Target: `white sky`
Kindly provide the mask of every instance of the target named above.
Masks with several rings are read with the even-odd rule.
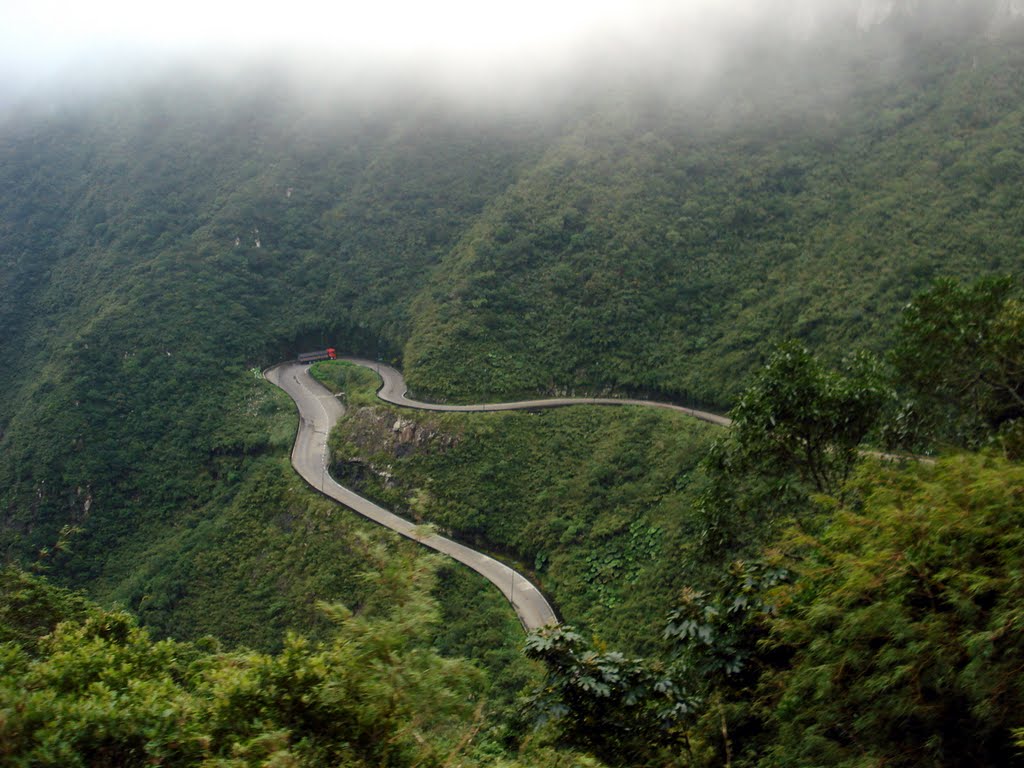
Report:
[[[646,25],[669,9],[706,4],[701,0],[518,0],[514,2],[477,0],[379,0],[375,2],[321,2],[317,0],[178,0],[172,3],[137,0],[0,0],[0,25],[7,51],[32,59],[59,58],[114,49],[249,50],[263,48],[350,50],[360,53],[435,53],[502,54],[571,43],[596,30],[628,32],[635,25]]]
[[[756,0],[445,0],[386,0],[321,2],[316,0],[69,0],[0,0],[0,62],[39,65],[126,51],[160,53],[285,51],[346,53],[356,56],[431,56],[478,59],[545,55],[588,43],[596,37],[632,38],[658,28],[670,16],[689,24],[714,26],[724,18],[749,15],[757,8],[776,3]],[[789,0],[788,6],[814,4],[812,0]]]
[[[141,60],[158,64],[187,57],[210,59],[282,54],[313,59],[328,55],[363,66],[410,67],[468,74],[491,65],[512,66],[528,73],[550,70],[578,61],[581,54],[609,50],[629,57],[663,45],[670,55],[699,59],[736,29],[756,30],[781,24],[799,34],[812,30],[819,19],[836,16],[836,11],[891,6],[891,0],[360,0],[173,0],[0,0],[0,87],[30,89],[33,82],[59,75],[85,76],[90,67],[114,72],[124,61]]]

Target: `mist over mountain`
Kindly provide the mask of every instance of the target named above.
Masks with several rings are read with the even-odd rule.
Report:
[[[763,29],[766,7],[731,14],[727,51],[701,70],[693,51],[592,59],[572,77],[508,88],[449,86],[400,71],[309,70],[318,58],[284,67],[271,56],[257,68],[204,65],[121,74],[70,93],[43,91],[3,117],[0,350],[10,363],[0,375],[6,513],[31,549],[50,537],[78,500],[39,492],[43,482],[113,494],[112,509],[153,492],[152,472],[186,478],[210,451],[204,420],[213,419],[225,370],[269,363],[303,345],[329,339],[348,351],[404,359],[410,382],[425,395],[459,397],[567,390],[651,392],[727,405],[769,339],[797,336],[834,355],[857,345],[879,348],[896,310],[935,275],[1019,270],[1019,40],[1013,3],[836,4],[830,28],[798,42],[788,14]],[[135,439],[141,451],[166,429],[180,431],[180,439],[160,441],[164,465],[114,457]],[[210,416],[191,413],[207,397]]]
[[[288,627],[329,638],[334,624],[315,605],[338,600],[372,620],[391,596],[427,590],[403,581],[429,571],[412,548],[332,507],[298,482],[287,460],[296,422],[293,404],[261,378],[263,367],[323,345],[401,366],[415,395],[444,402],[480,402],[565,394],[638,395],[728,411],[779,341],[795,340],[828,367],[861,350],[886,356],[906,303],[939,278],[971,279],[1024,274],[1024,2],[1018,0],[844,0],[543,3],[321,8],[303,1],[273,10],[185,2],[174,15],[112,0],[69,10],[60,25],[47,23],[60,3],[6,5],[0,16],[0,250],[0,551],[2,558],[130,611],[156,635],[278,651]],[[374,381],[341,371],[337,381],[353,408],[334,439],[333,473],[409,517],[431,523],[528,571],[583,634],[635,653],[662,653],[673,644],[661,630],[665,610],[699,577],[719,587],[733,574],[730,557],[760,557],[800,482],[746,477],[721,525],[748,546],[707,557],[701,504],[716,487],[712,466],[733,460],[712,428],[626,408],[441,419],[370,406]],[[416,637],[450,654],[471,655],[497,677],[504,725],[529,671],[518,653],[519,629],[500,597],[450,568],[433,588],[444,620]],[[994,488],[1010,471],[986,458],[936,470],[951,489],[983,463]],[[870,528],[881,551],[906,552],[898,526]],[[59,605],[68,598],[9,575],[8,582]],[[818,530],[825,513],[804,498],[794,505]],[[514,738],[497,731],[478,740],[499,755]],[[913,485],[896,468],[884,475],[901,494]],[[1002,732],[988,742],[995,755],[1016,737]],[[921,733],[960,733],[954,718]],[[704,732],[719,733],[719,699]],[[747,690],[727,703],[733,723]],[[1020,529],[1010,512],[991,524]],[[794,725],[792,755],[807,747]]]
[[[1001,35],[1018,24],[1023,11],[1018,0],[735,0],[726,4],[708,0],[575,3],[530,3],[481,9],[453,0],[425,7],[409,2],[378,9],[347,4],[328,11],[313,2],[267,13],[238,4],[185,4],[177,15],[164,15],[115,0],[104,0],[86,10],[12,5],[0,11],[0,29],[9,30],[0,59],[0,104],[33,97],[54,101],[136,85],[172,81],[188,70],[230,89],[284,76],[313,100],[339,88],[352,96],[394,89],[428,90],[482,106],[503,102],[519,108],[554,91],[600,90],[607,79],[630,77],[632,89],[642,83],[687,92],[738,68],[736,64],[759,52],[768,66],[810,47],[819,65],[846,67],[851,51],[878,56],[899,55],[918,40],[937,41],[976,34]],[[58,14],[61,24],[49,23]]]

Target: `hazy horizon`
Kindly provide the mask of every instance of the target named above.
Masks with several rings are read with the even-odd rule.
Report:
[[[164,78],[182,67],[200,68],[226,80],[268,67],[292,70],[297,80],[314,78],[348,84],[383,81],[433,83],[448,91],[481,94],[537,90],[590,72],[597,81],[606,72],[623,69],[649,72],[652,79],[676,76],[695,81],[721,69],[730,56],[771,40],[784,55],[790,44],[843,30],[854,36],[897,15],[934,7],[961,9],[984,6],[1011,18],[1024,13],[1024,0],[826,0],[573,0],[525,0],[512,4],[441,0],[430,5],[412,0],[393,0],[388,4],[343,3],[330,5],[310,0],[276,3],[206,2],[182,0],[172,8],[148,6],[122,0],[101,0],[85,5],[43,0],[33,4],[11,4],[1,8],[0,95],[6,102],[49,91],[78,94],[97,87]]]

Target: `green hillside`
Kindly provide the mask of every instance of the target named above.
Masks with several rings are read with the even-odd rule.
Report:
[[[262,455],[283,453],[290,436],[291,407],[249,371],[326,340],[369,354],[397,347],[413,287],[459,225],[479,210],[489,182],[499,191],[521,149],[516,139],[439,125],[365,123],[358,118],[276,114],[262,123],[255,94],[223,106],[190,94],[184,110],[177,105],[183,94],[152,93],[111,113],[104,107],[80,108],[6,125],[4,169],[14,189],[4,200],[3,338],[4,369],[2,395],[4,550],[20,559],[53,541],[66,523],[82,528],[72,557],[60,570],[79,583],[105,575],[104,558],[147,535],[138,528],[179,523],[182,515],[228,494]],[[405,175],[408,142],[437,163],[411,179]],[[289,132],[307,116],[302,136]],[[397,210],[406,226],[396,233]]]
[[[578,387],[655,391],[726,405],[763,352],[766,340],[795,336],[832,355],[860,346],[881,347],[901,306],[936,276],[1020,272],[1022,211],[1020,137],[1024,58],[1018,45],[1006,43],[930,50],[888,72],[866,61],[851,64],[857,85],[839,99],[831,89],[850,87],[845,79],[794,85],[814,91],[792,105],[777,85],[767,93],[740,95],[731,109],[752,114],[740,120],[712,94],[695,105],[625,105],[617,112],[583,118],[486,211],[435,270],[428,290],[418,295],[405,362],[414,389],[450,397]],[[770,73],[783,82],[815,62],[803,60]]]
[[[627,77],[609,83],[606,95],[587,91],[549,112],[457,109],[428,95],[312,100],[273,79],[259,88],[187,75],[176,88],[154,85],[7,116],[3,126],[0,335],[0,447],[4,552],[24,562],[73,526],[75,541],[54,574],[117,592],[132,564],[121,553],[163,547],[167,531],[201,509],[220,510],[262,457],[284,451],[287,408],[247,371],[328,340],[343,350],[401,360],[416,392],[448,398],[591,390],[649,393],[727,406],[772,340],[795,336],[831,356],[858,346],[880,349],[901,305],[935,276],[1019,272],[1022,57],[1015,38],[976,38],[922,44],[894,60],[886,38],[811,69],[822,51],[798,50],[782,61],[757,50],[695,96],[645,91]],[[271,412],[281,419],[272,439],[265,430]]]
[[[424,87],[371,81],[354,90],[268,71],[236,79],[199,70],[47,100],[46,95],[0,114],[0,544],[3,561],[83,591],[104,609],[46,592],[70,620],[121,606],[146,629],[125,628],[143,659],[166,637],[215,676],[202,636],[269,668],[285,662],[290,628],[331,654],[339,625],[316,605],[343,602],[362,620],[388,611],[388,563],[434,571],[416,548],[326,502],[294,476],[287,460],[296,420],[292,402],[262,379],[261,368],[321,344],[400,365],[416,395],[455,402],[562,393],[632,394],[730,409],[773,435],[772,396],[828,389],[813,415],[837,481],[813,484],[783,441],[769,449],[667,413],[585,407],[537,414],[415,415],[371,403],[372,380],[326,367],[353,407],[333,438],[335,475],[413,517],[436,524],[530,572],[578,632],[531,641],[533,664],[519,655],[520,629],[499,593],[456,566],[443,566],[417,604],[444,617],[416,629],[430,675],[465,655],[484,671],[472,693],[490,704],[440,723],[422,747],[436,765],[485,719],[490,747],[465,764],[499,764],[533,743],[523,719],[541,713],[540,750],[565,742],[611,764],[675,764],[720,765],[731,756],[713,734],[727,719],[750,752],[734,763],[880,764],[899,751],[886,741],[865,750],[834,732],[797,706],[802,697],[829,699],[813,665],[837,662],[845,631],[811,587],[774,579],[778,568],[842,587],[853,605],[883,554],[897,551],[909,525],[885,504],[919,506],[932,488],[951,517],[975,504],[998,539],[998,572],[985,573],[985,532],[956,528],[966,560],[956,561],[939,532],[922,525],[926,568],[964,568],[992,587],[952,586],[960,644],[943,648],[971,669],[925,691],[968,703],[938,714],[895,701],[914,738],[906,765],[943,764],[930,732],[997,721],[973,763],[1014,747],[1013,697],[979,672],[979,644],[1019,629],[1019,618],[998,596],[1011,593],[1022,414],[1020,274],[1024,273],[1024,37],[1018,24],[994,29],[954,2],[963,14],[783,46],[772,36],[743,43],[713,76],[690,82],[640,64],[571,82],[538,98],[474,105]],[[909,451],[988,451],[928,467],[853,469],[863,439]],[[22,674],[46,674],[45,661],[12,653],[1,660],[12,702]],[[0,619],[0,640],[24,643],[56,625]],[[849,562],[835,551],[855,541],[850,531],[897,518]],[[180,690],[201,741],[209,687]],[[850,683],[835,707],[844,724],[869,693]],[[513,715],[515,697],[547,673],[530,715]],[[780,350],[807,381],[769,378]],[[851,570],[825,573],[786,558],[795,551]],[[775,624],[754,610],[779,596],[787,608]],[[894,604],[926,599],[900,581],[889,593]],[[826,630],[828,643],[807,650],[807,627]],[[914,613],[914,624],[933,642],[940,627]],[[901,315],[909,300],[943,276],[934,293]],[[1016,646],[1006,642],[994,667],[1010,669]],[[794,744],[805,725],[821,736],[811,745]],[[884,362],[849,361],[858,349],[878,353]],[[967,475],[974,495],[957,498],[954,486]],[[667,612],[688,618],[665,631]],[[730,616],[724,631],[708,616]]]
[[[344,391],[351,407],[331,437],[334,462],[331,472],[338,481],[411,518],[434,523],[470,545],[522,564],[562,616],[619,648],[651,650],[661,643],[643,629],[699,570],[693,561],[699,546],[700,521],[691,509],[704,479],[698,463],[721,429],[685,416],[637,408],[576,407],[549,411],[457,414],[422,413],[382,405],[371,397],[378,383],[375,374],[346,363],[319,363],[315,371],[330,387]]]
[[[697,94],[645,90],[628,77],[609,82],[607,94],[588,89],[547,112],[493,108],[476,113],[422,93],[376,98],[297,94],[283,77],[258,87],[185,74],[177,86],[142,86],[8,115],[3,122],[0,211],[0,355],[0,480],[5,555],[26,563],[70,526],[75,544],[57,558],[55,576],[120,594],[136,560],[191,516],[217,516],[263,459],[283,455],[288,407],[249,371],[326,340],[345,350],[402,361],[414,390],[444,399],[567,391],[642,392],[727,406],[773,340],[794,336],[832,357],[856,347],[882,348],[900,306],[935,276],[1020,272],[1022,59],[1016,38],[980,36],[893,48],[885,36],[812,67],[823,52],[800,48],[782,60],[757,49]]]

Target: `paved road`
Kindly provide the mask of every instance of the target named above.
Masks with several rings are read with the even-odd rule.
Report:
[[[462,562],[495,584],[510,601],[525,628],[531,630],[558,622],[553,609],[536,587],[520,574],[502,563],[441,536],[425,533],[415,525],[336,483],[327,472],[327,435],[345,409],[332,394],[310,376],[308,367],[290,361],[266,370],[266,378],[283,389],[294,399],[298,407],[301,421],[292,455],[292,462],[299,474],[313,486],[346,506],[378,523]],[[379,362],[358,358],[345,357],[341,359],[372,369],[378,373],[383,382],[377,396],[382,400],[398,406],[430,411],[463,412],[503,411],[560,407],[583,404],[620,406],[633,405],[671,410],[717,425],[730,426],[731,420],[721,415],[657,401],[609,398],[558,398],[476,405],[445,405],[416,401],[406,397],[407,389],[403,376],[398,370]],[[907,458],[867,450],[864,454],[891,460],[903,460]],[[934,459],[914,457],[918,461],[934,463]]]
[[[362,515],[428,547],[448,555],[476,571],[498,587],[510,602],[527,631],[558,622],[555,613],[540,591],[522,575],[492,558],[439,535],[430,533],[335,482],[327,470],[327,436],[345,410],[337,398],[310,376],[308,366],[288,361],[265,371],[267,379],[287,392],[297,404],[301,421],[292,454],[292,465],[310,485]],[[504,411],[561,407],[584,404],[617,406],[634,405],[672,410],[713,424],[728,426],[731,421],[724,416],[671,404],[645,400],[608,398],[555,398],[477,405],[445,405],[421,402],[407,398],[404,378],[398,370],[384,364],[360,358],[340,358],[376,371],[383,381],[378,395],[381,400],[399,406],[423,410],[454,412]]]
[[[292,463],[296,470],[310,485],[349,508],[368,518],[428,547],[445,554],[466,565],[496,585],[510,602],[527,631],[558,623],[555,612],[539,590],[521,574],[492,558],[439,535],[430,533],[335,482],[327,471],[327,438],[330,430],[344,412],[344,407],[330,392],[310,376],[309,367],[290,362],[274,366],[265,372],[266,378],[290,395],[298,407],[300,423],[292,453]]]
[[[584,404],[612,406],[633,405],[663,409],[679,412],[700,420],[727,427],[732,422],[725,416],[672,404],[648,400],[611,398],[556,398],[477,405],[447,405],[428,403],[413,400],[406,397],[407,389],[403,376],[399,371],[387,365],[366,359],[346,357],[341,359],[378,371],[383,383],[377,395],[380,399],[395,405],[423,410],[454,412],[506,411],[561,407]]]

